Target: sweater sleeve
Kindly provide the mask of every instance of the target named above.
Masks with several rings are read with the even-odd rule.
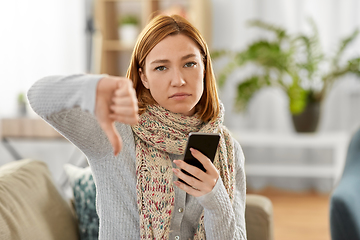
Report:
[[[61,134],[79,148],[87,156],[101,157],[112,152],[111,146],[105,134],[100,127],[94,115],[96,96],[96,88],[99,80],[106,75],[97,75],[77,74],[79,75],[61,76],[50,76],[39,80],[32,85],[27,94],[30,105],[35,112],[43,119],[53,127]]]
[[[206,238],[210,240],[230,240],[234,239],[241,240],[246,240],[245,214],[246,194],[246,180],[244,169],[244,156],[241,148],[238,142],[234,139],[235,157],[236,181],[235,185],[234,200],[232,204],[226,190],[221,178],[219,178],[215,186],[211,192],[207,194],[197,198],[202,206],[204,207],[204,221],[206,234]]]

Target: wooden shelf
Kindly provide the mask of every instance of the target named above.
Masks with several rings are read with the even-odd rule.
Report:
[[[104,41],[104,50],[107,51],[132,51],[134,47],[135,43],[131,44],[127,44],[120,42],[122,41],[116,40],[108,40]]]
[[[59,133],[43,120],[39,118],[5,118],[0,120],[0,130],[1,134],[0,134],[2,138],[6,137],[17,138],[63,138]]]
[[[120,9],[124,9],[121,3],[128,3],[133,2],[139,5],[139,12],[141,23],[140,28],[142,29],[150,19],[150,16],[154,17],[161,9],[162,2],[172,2],[169,0],[95,0],[95,23],[96,33],[94,36],[94,62],[96,63],[94,67],[96,74],[107,74],[117,76],[123,76],[127,73],[123,71],[127,64],[125,58],[130,58],[128,53],[132,51],[134,44],[124,44],[119,40],[118,31],[118,20],[121,13]],[[187,4],[186,8],[191,22],[198,28],[205,38],[209,45],[211,33],[209,29],[211,29],[211,21],[209,21],[211,15],[210,0],[186,0]]]
[[[103,0],[101,1],[108,2],[140,2],[145,0]],[[158,0],[156,1],[160,1],[162,0]]]

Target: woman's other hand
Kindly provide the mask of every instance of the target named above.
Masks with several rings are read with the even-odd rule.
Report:
[[[190,150],[192,155],[198,160],[200,161],[206,170],[206,172],[204,172],[200,169],[185,162],[181,160],[174,160],[174,164],[175,163],[180,169],[174,169],[173,167],[173,171],[177,177],[181,179],[189,185],[187,185],[179,181],[175,181],[174,184],[189,194],[195,197],[199,197],[208,193],[212,191],[219,177],[219,174],[217,170],[210,160],[209,158],[208,158],[200,152],[192,148]],[[186,174],[179,170],[182,169],[186,171],[197,178],[195,178]]]
[[[95,114],[98,121],[108,138],[113,148],[115,156],[121,151],[122,145],[122,140],[113,123],[116,121],[127,124],[133,125],[138,122],[138,102],[136,97],[136,93],[131,80],[123,77],[108,76],[101,79],[98,84],[96,94]]]

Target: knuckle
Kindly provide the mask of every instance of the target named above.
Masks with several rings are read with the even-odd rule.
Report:
[[[193,172],[193,175],[198,176],[201,174],[202,170],[198,169],[200,168],[195,168]]]
[[[127,83],[128,85],[132,85],[132,80],[128,78],[124,77],[122,77],[123,81]]]
[[[194,186],[195,182],[193,178],[190,178],[187,182],[190,186]],[[188,185],[187,187],[189,187]]]
[[[179,187],[185,191],[189,190],[188,189],[188,186],[185,184],[181,182],[179,186]]]
[[[128,79],[127,80],[127,86],[129,91],[132,91],[133,90],[132,81]]]
[[[118,107],[114,107],[113,110],[113,112],[118,114],[119,112],[119,108]]]
[[[131,104],[134,110],[137,110],[138,106],[137,105],[137,101],[134,99],[132,99],[131,103],[133,104]]]
[[[124,121],[124,118],[121,116],[117,116],[117,121],[122,122]]]

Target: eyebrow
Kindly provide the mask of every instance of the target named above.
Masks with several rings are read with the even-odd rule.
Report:
[[[153,61],[149,64],[163,63],[166,63],[171,62],[167,59],[158,59]],[[181,56],[181,60],[185,60],[192,57],[196,57],[196,55],[192,53],[190,54],[188,54],[182,57]]]

